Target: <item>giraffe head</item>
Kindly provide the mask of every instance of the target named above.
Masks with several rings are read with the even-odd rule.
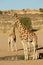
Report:
[[[17,13],[14,13],[13,17],[17,19],[19,18]]]
[[[16,13],[13,15],[14,19],[14,24],[17,23],[19,24],[19,19],[20,21],[18,14]]]

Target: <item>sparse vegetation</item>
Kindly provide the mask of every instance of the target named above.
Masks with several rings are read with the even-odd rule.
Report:
[[[5,11],[4,14],[7,14],[9,12]]]
[[[0,11],[0,15],[1,14],[4,12]]]
[[[26,17],[21,17],[20,19],[21,23],[22,23],[29,29],[31,29],[32,28],[31,23],[31,19]]]
[[[41,11],[39,12],[43,12],[43,8],[38,9]]]
[[[43,17],[43,14],[41,14],[39,15]]]
[[[20,10],[22,13],[21,14],[18,13],[18,15],[20,17],[20,20],[24,25],[26,25],[26,26],[28,29],[32,29],[33,28],[33,29],[36,29],[37,26],[37,29],[39,29],[38,24],[41,27],[43,21],[43,12],[41,12],[39,15],[38,13],[32,14],[32,13],[28,13],[28,14],[26,14],[26,10],[25,9],[23,9],[24,11]],[[3,11],[0,10],[0,22],[2,21],[3,22],[3,21],[6,21],[7,22],[8,21],[9,22],[9,21],[13,21],[14,20],[14,17],[12,17],[13,16],[13,14],[15,14],[16,15],[15,11],[16,12],[16,10],[13,11],[13,10],[9,10],[7,11],[7,10]],[[31,10],[27,10],[27,12],[31,12]],[[10,27],[11,26],[10,23],[8,25]],[[1,14],[5,14],[5,15],[1,15]],[[10,16],[9,14],[11,14]],[[15,25],[17,27],[17,25]],[[43,11],[43,8],[42,11]],[[12,13],[14,13],[12,14]],[[39,22],[37,23],[37,22]],[[34,23],[36,23],[34,24]],[[41,10],[41,9],[40,10]],[[34,10],[35,11],[35,10]],[[18,12],[18,11],[17,11]],[[37,11],[36,11],[37,12]],[[36,22],[35,22],[36,21]],[[36,25],[36,26],[35,26]],[[1,26],[0,27],[1,27]]]

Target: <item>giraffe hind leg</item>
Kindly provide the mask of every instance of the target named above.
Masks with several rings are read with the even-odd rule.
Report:
[[[14,43],[12,39],[11,42],[11,51],[14,51]]]
[[[12,50],[11,49],[11,41],[8,37],[8,51]]]
[[[22,41],[21,42],[23,46],[24,52],[25,61],[26,60],[28,60],[28,50],[26,42]]]
[[[35,41],[32,42],[33,48],[33,60],[38,58],[38,53],[36,49],[36,45],[35,47],[36,43]]]

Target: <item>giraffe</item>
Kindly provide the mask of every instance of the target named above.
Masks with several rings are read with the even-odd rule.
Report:
[[[36,34],[29,30],[27,28],[24,24],[20,22],[20,19],[17,14],[13,14],[15,15],[13,16],[15,20],[14,23],[15,26],[15,22],[16,23],[18,27],[17,27],[19,32],[19,36],[21,40],[21,42],[23,46],[24,52],[24,56],[25,60],[28,60],[28,52],[30,52],[30,45],[33,45],[34,52],[32,53],[35,54],[36,50],[37,45],[38,46],[37,42],[37,38]],[[33,54],[33,59],[35,59],[35,56]],[[29,46],[29,51],[28,49]],[[36,57],[37,59],[37,56]]]
[[[15,32],[15,28],[13,28],[13,33],[12,31],[8,38],[8,51],[15,51],[13,50],[17,51],[16,42],[16,37]]]

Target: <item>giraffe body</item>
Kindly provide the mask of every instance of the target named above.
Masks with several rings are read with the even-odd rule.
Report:
[[[19,24],[21,25],[17,24],[22,27],[18,27],[19,32],[20,34],[21,42],[23,46],[24,50],[25,59],[28,59],[28,46],[29,48],[29,52],[30,50],[30,45],[33,45],[34,51],[34,55],[35,53],[37,45],[37,38],[36,34],[27,29],[23,24]],[[33,55],[33,60],[34,58],[34,57]]]

